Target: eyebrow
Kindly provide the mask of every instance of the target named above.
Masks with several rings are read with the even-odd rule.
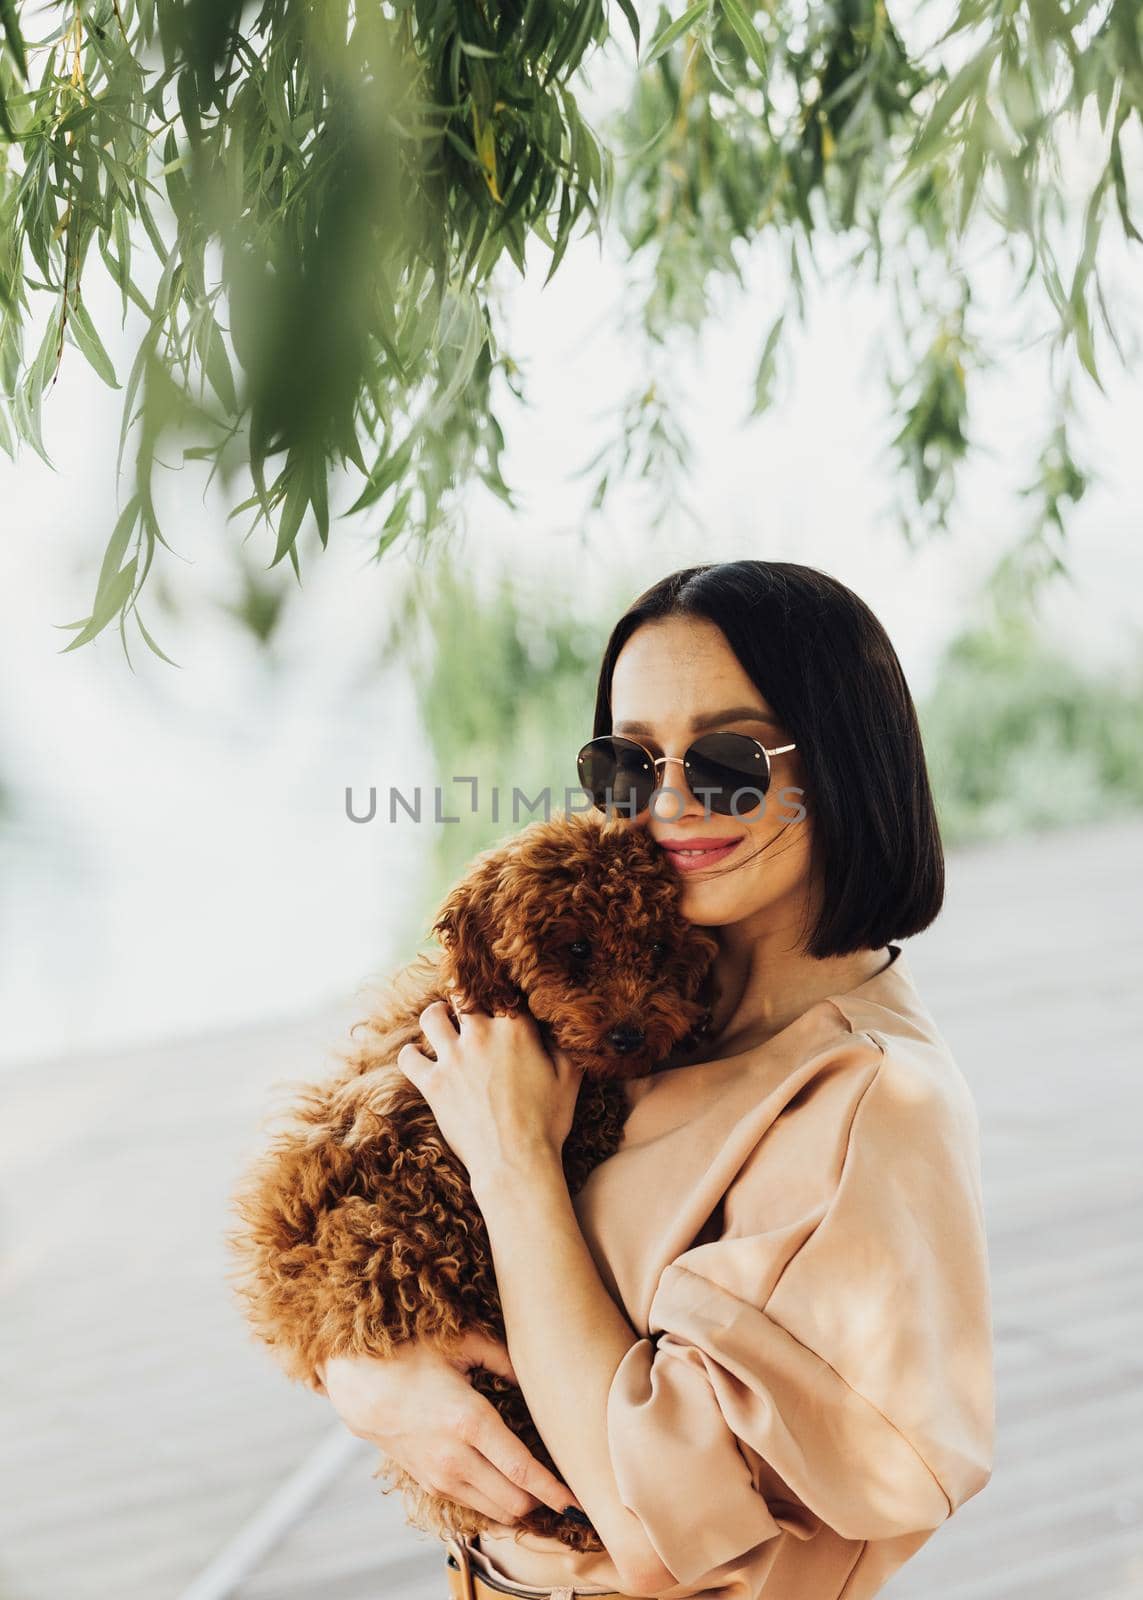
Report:
[[[752,706],[736,706],[713,713],[703,714],[692,718],[690,726],[693,731],[714,727],[722,723],[749,720],[761,722],[773,727],[780,727],[777,719]],[[649,736],[654,732],[648,724],[634,721],[623,721],[613,724],[613,732],[618,734],[625,733]]]

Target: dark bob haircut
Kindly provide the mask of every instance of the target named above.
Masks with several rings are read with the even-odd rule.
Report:
[[[612,630],[603,658],[596,697],[593,737],[612,732],[611,685],[615,662],[624,644],[641,625],[674,616],[706,619],[720,629],[742,667],[796,743],[806,777],[806,802],[813,821],[812,861],[822,888],[820,912],[804,948],[817,959],[877,948],[922,931],[939,915],[944,895],[944,856],[915,707],[896,653],[882,625],[861,599],[836,579],[816,569],[796,563],[742,560],[696,566],[669,574],[637,598]]]

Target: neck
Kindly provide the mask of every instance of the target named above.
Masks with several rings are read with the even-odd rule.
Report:
[[[712,929],[720,948],[712,969],[714,996],[711,1025],[703,1041],[703,1055],[713,1057],[765,1042],[823,998],[852,989],[882,970],[891,959],[888,947],[862,950],[848,955],[818,959],[808,955],[800,948],[799,931],[794,925],[759,927],[750,918],[743,922]]]

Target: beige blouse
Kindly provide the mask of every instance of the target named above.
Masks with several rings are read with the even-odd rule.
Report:
[[[607,1426],[617,1486],[677,1585],[659,1593],[670,1600],[860,1600],[873,1594],[991,1474],[994,1422],[990,1295],[976,1112],[969,1088],[919,996],[904,952],[890,945],[891,964],[855,988],[819,1001],[765,1043],[719,1059],[675,1067],[638,1081],[620,1149],[592,1172],[573,1205],[602,1279],[640,1337],[620,1362],[608,1393]],[[619,1575],[605,1553],[577,1554],[558,1541],[520,1531],[471,1539],[475,1565],[524,1584],[623,1590]]]

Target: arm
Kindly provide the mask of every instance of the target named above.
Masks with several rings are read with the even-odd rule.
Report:
[[[612,1466],[607,1427],[607,1397],[618,1365],[639,1340],[602,1282],[579,1227],[558,1154],[539,1149],[519,1164],[504,1164],[473,1189],[488,1230],[513,1368],[536,1425],[566,1481],[572,1486],[629,1589],[651,1593],[675,1583],[648,1540],[639,1520],[622,1502]]]
[[[534,1423],[564,1478],[580,1499],[613,1562],[634,1589],[659,1578],[648,1570],[653,1550],[638,1520],[623,1502],[610,1464],[607,1431],[607,1392],[617,1367],[638,1339],[611,1300],[580,1231],[563,1172],[562,1150],[573,1123],[581,1076],[565,1052],[547,1053],[534,1019],[525,1012],[494,1016],[464,1008],[454,991],[455,1016],[446,1002],[433,1002],[420,1015],[421,1028],[435,1053],[432,1061],[410,1044],[398,1051],[395,1065],[409,1077],[433,1112],[440,1133],[467,1169],[470,1192],[484,1219],[511,1360]]]
[[[870,1035],[847,1050],[849,1070],[815,1072],[786,1113],[771,1125],[727,1194],[723,1237],[691,1248],[665,1268],[647,1314],[650,1337],[633,1346],[616,1373],[607,1404],[612,1463],[624,1504],[637,1513],[660,1559],[678,1583],[717,1585],[724,1567],[784,1530],[804,1540],[823,1526],[849,1542],[911,1539],[913,1547],[988,1481],[992,1449],[991,1326],[975,1122],[966,1095],[921,1052],[915,1063],[903,1043],[885,1060]]]
[[[549,1060],[520,1034],[536,1025],[521,1018],[462,1016],[459,1040],[442,1004],[425,1009],[420,1022],[438,1054],[434,1062],[409,1047],[396,1058],[432,1107],[442,1134],[463,1163],[487,1226],[512,1360],[534,1420],[632,1590],[718,1582],[718,1570],[786,1530],[807,1539],[822,1525],[855,1542],[925,1534],[987,1481],[991,1452],[990,1328],[976,1119],[966,1084],[934,1041],[902,1035],[892,1045],[868,1032],[831,1039],[790,1078],[788,1104],[767,1126],[725,1195],[723,1237],[693,1246],[665,1268],[648,1312],[649,1337],[636,1340],[597,1276],[557,1164],[574,1108],[575,1074],[559,1052]]]
[[[911,1537],[933,1529],[988,1481],[992,1447],[990,1314],[975,1121],[971,1105],[924,1060],[884,1059],[881,1044],[867,1035],[846,1047],[846,1070],[816,1072],[790,1111],[771,1126],[729,1193],[725,1236],[691,1248],[665,1269],[648,1314],[649,1338],[635,1339],[600,1283],[569,1202],[548,1165],[523,1175],[504,1171],[476,1192],[490,1234],[513,1364],[537,1425],[634,1594],[718,1580],[719,1570],[785,1530],[805,1540],[822,1525],[853,1542]]]

